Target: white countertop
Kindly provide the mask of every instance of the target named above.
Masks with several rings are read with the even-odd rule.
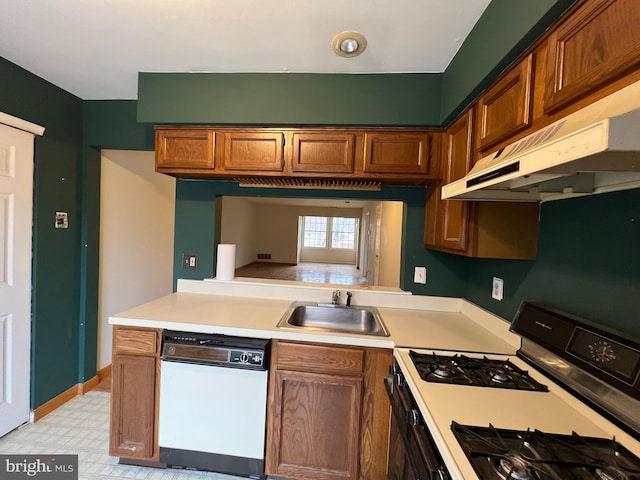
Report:
[[[261,338],[270,338],[388,348],[403,346],[459,351],[471,351],[513,354],[519,345],[518,337],[508,332],[509,323],[467,302],[453,298],[414,296],[404,292],[349,289],[353,292],[353,305],[376,306],[391,336],[379,337],[364,335],[311,332],[293,327],[278,328],[277,324],[293,301],[310,301],[327,302],[334,287],[298,286],[244,282],[208,282],[180,280],[177,292],[110,317],[109,322],[113,324]]]

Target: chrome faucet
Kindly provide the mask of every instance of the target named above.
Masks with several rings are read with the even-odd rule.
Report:
[[[337,305],[338,304],[338,300],[340,296],[341,292],[338,290],[334,290],[332,293],[332,303],[333,305]]]
[[[347,298],[346,302],[346,306],[348,307],[351,307],[351,304],[352,292],[348,291],[346,293]]]

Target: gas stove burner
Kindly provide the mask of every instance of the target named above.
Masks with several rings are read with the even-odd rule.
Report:
[[[548,388],[529,377],[528,373],[515,365],[507,359],[491,359],[484,356],[479,358],[456,354],[447,356],[434,353],[428,354],[410,351],[410,356],[421,378],[428,382],[461,385],[504,388],[511,389],[537,391],[548,391]]]
[[[455,370],[451,366],[445,365],[436,365],[434,371],[433,369],[433,374],[438,377],[441,378],[447,378],[452,376],[455,375]]]
[[[497,465],[493,466],[498,474],[502,479],[507,480],[513,479],[514,480],[530,480],[533,478],[530,472],[530,465],[527,461],[518,456],[511,455],[507,455],[504,457],[499,459]]]
[[[503,383],[510,381],[510,377],[505,371],[501,370],[495,370],[497,371],[490,372],[490,378],[492,382]]]

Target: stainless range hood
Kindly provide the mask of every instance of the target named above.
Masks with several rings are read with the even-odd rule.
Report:
[[[640,82],[637,82],[594,103],[518,141],[479,160],[468,174],[461,179],[443,186],[441,198],[489,201],[521,201],[536,202],[640,187]]]

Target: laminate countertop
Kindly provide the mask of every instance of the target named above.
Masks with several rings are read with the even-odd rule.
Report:
[[[405,347],[470,352],[487,352],[501,354],[513,354],[519,346],[519,337],[508,331],[508,322],[462,299],[419,296],[397,290],[350,287],[353,306],[363,305],[376,307],[391,336],[386,337],[341,333],[311,331],[296,327],[277,327],[293,301],[328,302],[334,289],[345,287],[298,284],[257,282],[247,279],[236,279],[230,282],[179,280],[177,292],[109,317],[110,324],[228,335],[386,348]]]

